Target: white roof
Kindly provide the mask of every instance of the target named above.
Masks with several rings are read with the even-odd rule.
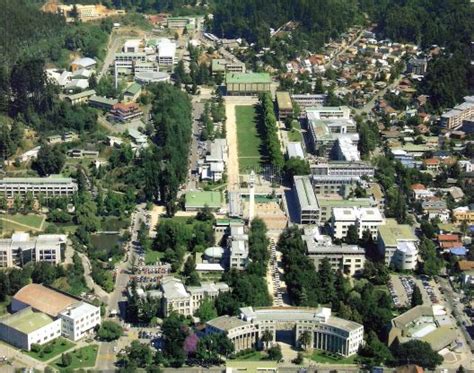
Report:
[[[357,217],[355,209],[351,208],[333,208],[333,216],[336,222],[337,221],[346,221],[355,222]]]
[[[87,57],[82,57],[84,58],[79,58],[75,60],[74,60],[72,64],[78,65],[86,68],[92,66],[96,64],[96,62],[94,59]]]
[[[128,39],[124,44],[124,50],[131,47],[134,48],[138,48],[141,42],[141,40],[137,39]]]
[[[161,286],[163,293],[166,298],[182,298],[189,297],[189,293],[186,290],[181,280],[173,277],[167,277],[162,280]]]
[[[196,265],[196,271],[224,271],[224,269],[221,264],[217,263],[199,263],[197,264]]]
[[[99,308],[88,303],[84,302],[79,302],[69,307],[60,313],[61,315],[65,315],[71,318],[76,319],[80,318],[87,315],[95,312],[99,310]]]
[[[287,146],[287,151],[289,159],[290,158],[299,158],[304,159],[304,154],[301,142],[289,142]]]
[[[418,254],[418,250],[414,242],[412,241],[399,241],[397,244],[397,250],[409,255],[416,255]]]
[[[168,39],[164,38],[160,40],[160,41],[157,45],[158,52],[158,56],[161,57],[173,57],[174,59],[176,52],[176,43],[173,42]]]

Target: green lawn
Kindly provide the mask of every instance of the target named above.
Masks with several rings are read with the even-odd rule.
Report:
[[[161,260],[161,259],[164,255],[164,253],[162,252],[151,250],[147,250],[145,254],[145,264],[147,265],[151,265],[156,263],[156,262]]]
[[[256,108],[253,106],[236,106],[236,115],[237,137],[238,147],[239,165],[240,171],[247,171],[251,168],[259,169],[262,158],[262,141],[258,133],[256,120],[257,120]]]
[[[301,126],[299,122],[300,121],[293,121],[293,128],[289,131],[288,132],[288,140],[292,142],[298,142],[302,141]]]
[[[25,353],[34,358],[41,361],[46,361],[51,359],[64,352],[65,351],[70,349],[75,346],[75,344],[63,338],[59,338],[49,343],[53,346],[52,352],[46,353],[47,352],[40,353],[42,352],[25,351]],[[46,345],[44,345],[42,349],[43,351]]]
[[[72,361],[70,365],[66,367],[62,366],[61,356],[50,364],[52,367],[59,370],[61,372],[67,370],[71,370],[83,368],[87,368],[94,367],[97,357],[98,349],[98,345],[90,345],[70,352],[71,358],[72,356]]]
[[[357,358],[357,354],[350,357],[346,358],[333,354],[326,353],[321,351],[314,351],[313,353],[306,356],[308,358],[316,362],[324,364],[355,364],[355,359]]]
[[[45,217],[41,215],[30,214],[26,215],[18,214],[2,214],[0,216],[1,220],[6,219],[15,223],[18,223],[18,226],[24,225],[32,228],[33,229],[40,229],[41,226]],[[9,223],[4,220],[3,223],[5,227]],[[22,228],[25,229],[25,227]],[[12,224],[15,225],[17,224]]]
[[[263,360],[265,356],[264,355],[261,351],[252,351],[248,353],[241,356],[238,356],[234,359],[232,360],[243,361],[258,361]]]

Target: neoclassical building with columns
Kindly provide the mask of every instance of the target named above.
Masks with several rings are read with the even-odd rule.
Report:
[[[310,334],[312,348],[339,354],[343,356],[350,356],[356,353],[363,342],[364,329],[362,324],[332,316],[330,308],[321,307],[315,308],[292,307],[258,308],[246,307],[240,309],[240,316],[221,316],[207,322],[206,327],[206,333],[225,333],[234,345],[235,352],[260,346],[263,334],[267,329],[273,334],[273,342],[283,342],[298,346],[300,337],[307,330]]]

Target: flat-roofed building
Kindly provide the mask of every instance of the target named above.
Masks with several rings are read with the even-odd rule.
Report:
[[[12,315],[6,316],[0,319],[0,339],[18,348],[28,351],[30,351],[32,344],[43,345],[61,336],[61,320],[55,320],[49,316],[41,312],[36,312],[30,306]]]
[[[139,104],[132,102],[127,103],[118,103],[114,105],[110,111],[110,116],[115,120],[121,122],[128,122],[134,119],[139,118],[144,114],[140,109]]]
[[[213,59],[211,65],[212,75],[216,75],[220,74],[224,75],[227,73],[245,73],[246,69],[245,64],[239,61],[231,61],[224,59]]]
[[[27,233],[14,233],[11,238],[0,239],[0,267],[22,266],[30,261],[37,262],[48,262],[52,264],[59,264],[61,261],[61,255],[65,250],[67,242],[67,235],[50,234],[40,235],[37,237],[32,237]]]
[[[358,148],[358,146],[354,144],[352,140],[346,137],[342,138],[338,138],[336,142],[335,153],[335,159],[343,161],[360,161],[360,154]]]
[[[344,198],[338,194],[316,194],[316,198],[317,198],[320,209],[320,223],[324,224],[332,220],[332,214],[334,208],[342,208],[365,207],[377,207],[376,201],[370,198]]]
[[[302,110],[302,114],[304,114],[307,108],[321,107],[325,105],[327,98],[327,94],[292,94],[291,97],[292,101],[299,106]]]
[[[315,193],[318,194],[342,194],[343,190],[347,186],[352,186],[357,184],[361,181],[361,177],[357,176],[333,175],[312,175],[311,179]]]
[[[379,253],[384,257],[385,263],[387,266],[391,266],[399,270],[414,270],[416,267],[418,256],[418,244],[419,240],[414,233],[413,228],[409,225],[398,224],[394,219],[387,219],[386,225],[380,226],[377,239],[377,245]]]
[[[223,177],[225,171],[225,167],[227,163],[228,155],[228,147],[226,139],[215,139],[209,143],[209,154],[206,155],[204,160],[198,161],[199,165],[199,173],[202,180],[211,180],[215,182],[220,181]]]
[[[348,176],[363,177],[361,176],[373,177],[375,174],[375,168],[367,162],[363,161],[330,161],[326,163],[319,163],[310,165],[312,175],[320,175],[343,176]]]
[[[228,95],[254,95],[265,92],[270,92],[271,88],[271,76],[267,73],[226,73],[226,89]]]
[[[385,224],[385,219],[378,208],[362,208],[355,207],[351,208],[333,208],[332,227],[333,234],[335,238],[343,239],[347,236],[348,228],[352,225],[356,226],[358,232],[359,238],[362,238],[364,231],[369,230],[374,240],[377,238],[378,230],[380,226]]]
[[[311,183],[309,176],[294,176],[294,191],[297,203],[298,223],[303,224],[318,224],[320,220],[320,208]]]
[[[114,68],[117,74],[123,74],[128,75],[133,73],[136,64],[147,63],[147,56],[145,52],[132,52],[122,53],[115,53]]]
[[[129,39],[124,43],[123,50],[124,53],[135,53],[139,52],[141,43],[141,40],[137,39]]]
[[[101,324],[100,308],[85,302],[79,302],[65,308],[59,315],[61,322],[62,335],[71,340],[78,341],[91,333],[97,325]]]
[[[293,105],[290,96],[291,95],[287,92],[280,91],[276,92],[276,100],[278,111],[279,118],[280,120],[284,120],[289,117],[292,116],[293,112]]]
[[[230,269],[245,270],[249,262],[249,247],[248,240],[249,238],[245,231],[243,223],[230,223],[230,232],[229,236],[227,240],[227,245],[229,253],[229,261],[228,266]]]
[[[346,138],[355,146],[357,146],[359,139],[359,134],[351,130],[356,127],[354,123],[351,119],[310,119],[308,122],[308,127],[312,148],[320,156],[330,158],[334,153],[334,146],[338,139]]]
[[[128,86],[124,92],[124,99],[126,102],[131,101],[136,101],[139,97],[142,91],[142,88],[140,84],[136,83],[133,83],[129,86]]]
[[[288,142],[287,145],[287,154],[289,159],[294,158],[298,158],[303,159],[305,158],[303,149],[302,144],[301,142]]]
[[[350,119],[350,108],[346,106],[328,107],[321,107],[307,108],[306,112],[307,114],[308,120],[342,119],[346,119],[346,120]]]
[[[429,343],[432,349],[437,352],[448,347],[455,346],[458,335],[458,329],[456,326],[456,322],[452,316],[448,314],[442,306],[438,305],[429,306],[423,305],[419,305],[392,319],[388,339],[388,345],[390,346],[394,343],[405,343],[411,340],[417,340]]]
[[[317,272],[321,264],[324,259],[329,260],[331,267],[334,272],[341,271],[345,274],[352,276],[358,274],[363,270],[365,262],[365,249],[362,248],[356,245],[348,245],[344,244],[340,245],[333,244],[330,237],[319,234],[319,228],[313,229],[306,229],[302,238],[306,246],[306,254],[313,262]]]
[[[465,102],[456,106],[452,109],[448,111],[441,115],[441,125],[449,129],[455,129],[460,127],[463,125],[463,121],[468,120],[474,119],[474,100],[471,95],[464,98]]]
[[[157,60],[159,65],[167,66],[171,66],[175,63],[176,55],[176,49],[177,47],[176,43],[167,38],[163,38],[158,41],[157,47]]]
[[[52,175],[48,177],[43,177],[7,178],[0,179],[0,194],[7,198],[13,198],[16,196],[24,197],[27,193],[31,193],[35,197],[41,195],[45,198],[60,196],[70,196],[77,192],[77,185],[72,178],[59,177],[56,175]]]
[[[299,336],[305,332],[309,332],[311,337],[310,347],[346,356],[354,355],[363,343],[363,326],[357,323],[332,316],[331,309],[322,307],[317,308],[281,307],[275,308],[259,308],[245,307],[240,309],[239,317],[221,316],[206,323],[206,334],[225,333],[234,346],[236,352],[249,349],[260,347],[263,334],[268,330],[272,335],[275,342],[278,329],[291,330],[292,344],[299,347]]]

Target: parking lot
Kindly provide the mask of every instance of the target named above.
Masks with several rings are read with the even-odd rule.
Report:
[[[415,285],[419,288],[422,295],[424,305],[425,304],[439,304],[441,299],[440,293],[437,284],[433,281],[424,276],[417,277],[409,275],[402,275],[392,274],[390,280],[388,287],[394,303],[397,308],[410,306],[414,287]]]

